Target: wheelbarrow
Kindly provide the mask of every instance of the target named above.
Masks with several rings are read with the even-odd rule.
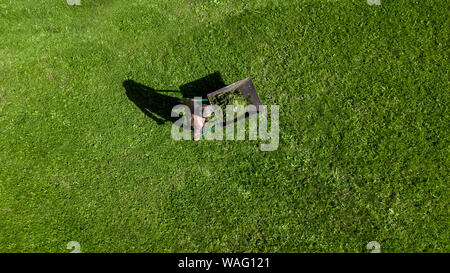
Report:
[[[191,117],[191,123],[196,123],[197,130],[194,129],[194,140],[199,140],[201,136],[218,127],[224,127],[253,115],[258,114],[260,111],[259,107],[261,103],[260,99],[253,84],[251,77],[247,78],[234,83],[207,94],[207,99],[197,99],[202,101],[201,103],[203,110],[204,117],[194,116]],[[218,98],[226,98],[227,96],[236,95],[240,95],[244,101],[245,100],[247,105],[252,105],[256,106],[256,110],[252,111],[247,111],[231,119],[226,119],[221,123],[216,124],[205,131],[203,128],[205,122],[205,118],[212,114],[210,113],[205,116],[205,112],[211,112],[207,107],[209,105],[218,103]],[[185,99],[184,103],[188,105],[193,109],[195,99]],[[226,109],[222,109],[224,114]],[[232,104],[231,100],[228,104]]]
[[[213,92],[207,94],[208,100],[210,104],[214,104],[217,100],[215,99],[220,96],[221,97],[227,96],[229,94],[233,93],[237,93],[241,95],[248,103],[248,105],[256,105],[256,111],[249,111],[242,114],[233,119],[226,120],[221,124],[216,124],[215,127],[221,126],[224,127],[228,125],[236,122],[252,115],[259,113],[259,107],[261,103],[260,99],[253,84],[251,77],[247,78],[239,81],[222,88]]]

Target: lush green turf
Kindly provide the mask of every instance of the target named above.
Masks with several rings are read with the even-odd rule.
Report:
[[[82,0],[82,7],[68,6],[64,0],[22,1],[0,0],[0,252],[70,252],[66,248],[68,241],[79,241],[82,252],[364,252],[369,241],[379,241],[383,252],[428,252],[449,251],[449,194],[448,181],[449,151],[449,1],[381,1],[381,6],[370,6],[364,1],[172,0],[134,1],[116,0],[106,1]],[[260,152],[259,141],[173,141],[170,135],[171,122],[159,124],[144,114],[127,96],[121,83],[129,79],[158,90],[172,90],[216,71],[220,72],[226,85],[251,75],[263,103],[280,105],[280,147],[274,152]],[[181,93],[162,93],[179,99]]]

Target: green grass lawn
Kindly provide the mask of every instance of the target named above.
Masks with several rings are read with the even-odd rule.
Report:
[[[71,252],[65,248],[69,241],[79,241],[82,252],[368,252],[366,245],[371,241],[380,242],[382,252],[449,252],[449,71],[450,3],[446,1],[381,0],[381,5],[368,5],[365,0],[351,1],[302,0],[288,1],[251,0],[137,0],[81,0],[81,6],[68,6],[65,0],[20,1],[0,0],[0,252]],[[260,145],[264,141],[175,141],[171,137],[172,122],[158,122],[144,114],[127,96],[123,81],[132,80],[154,90],[172,90],[218,71],[226,85],[251,76],[263,105],[277,104],[280,108],[280,142],[277,151],[261,152]],[[181,92],[158,92],[166,96],[181,99]]]

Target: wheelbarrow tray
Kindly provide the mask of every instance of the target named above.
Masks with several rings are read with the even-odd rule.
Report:
[[[239,116],[234,119],[225,121],[221,124],[216,125],[224,127],[228,125],[250,116],[256,114],[260,112],[259,106],[262,104],[259,97],[253,84],[251,77],[247,78],[239,81],[222,88],[213,92],[207,94],[208,99],[211,103],[211,99],[221,94],[228,93],[234,91],[240,92],[244,99],[246,99],[251,104],[256,106],[256,111],[250,111],[243,114]]]

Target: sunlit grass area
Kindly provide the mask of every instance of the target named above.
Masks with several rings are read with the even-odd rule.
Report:
[[[380,242],[382,252],[445,252],[449,250],[448,216],[449,114],[449,1],[381,1],[381,5],[368,5],[366,1],[173,0],[135,1],[113,0],[81,0],[81,6],[70,6],[64,1],[0,1],[0,252],[70,252],[65,247],[69,241],[80,242],[81,252],[368,252],[366,245],[372,241]],[[164,118],[171,111],[163,102],[181,99],[186,86],[209,75],[216,75],[215,81],[196,86],[200,93],[222,82],[227,85],[251,76],[262,104],[280,106],[280,142],[277,151],[265,152],[260,150],[261,141],[174,141],[171,136],[172,121]],[[126,80],[133,81],[143,96],[137,103],[124,86]],[[153,107],[147,115],[138,104],[143,102]]]

